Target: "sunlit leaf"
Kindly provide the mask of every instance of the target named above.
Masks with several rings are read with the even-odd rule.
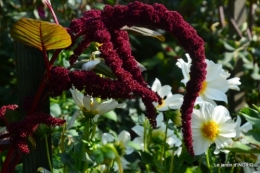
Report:
[[[55,117],[59,117],[57,116],[61,115],[61,109],[59,105],[60,104],[55,103],[53,104],[51,104],[50,107],[50,114]]]
[[[238,113],[242,116],[246,118],[245,119],[253,125],[253,126],[258,127],[260,126],[260,113],[253,109],[249,108],[244,108]]]
[[[235,48],[231,46],[231,45],[226,42],[223,43],[226,50],[231,51],[235,51]]]
[[[244,137],[249,143],[253,144],[258,145],[260,146],[260,129],[253,129],[244,134],[245,135]]]
[[[10,32],[11,35],[13,39],[26,45],[34,47],[41,50],[41,51],[44,50],[59,49],[68,47],[71,43],[71,38],[69,34],[67,32],[65,28],[60,25],[43,21],[26,18],[22,18],[14,24]]]
[[[250,146],[245,144],[238,141],[236,142],[235,142],[230,146],[223,148],[226,150],[227,150],[237,153],[260,153],[260,149],[250,147]]]
[[[259,68],[257,64],[254,65],[253,74],[252,72],[251,77],[255,80],[260,80],[260,76],[258,72],[259,72]]]
[[[109,111],[111,112],[108,112],[102,115],[105,117],[114,121],[117,121],[117,116],[115,112],[113,111]]]
[[[159,39],[159,40],[164,42],[165,41],[165,37],[161,34],[157,32],[147,28],[132,26],[133,27],[124,26],[124,27],[120,29],[124,30],[131,31],[135,33],[140,34],[144,36],[148,36],[153,37]]]
[[[42,167],[39,167],[37,170],[37,172],[44,173],[52,173],[50,171]]]

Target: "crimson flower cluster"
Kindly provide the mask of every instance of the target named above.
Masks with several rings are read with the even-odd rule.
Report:
[[[175,11],[169,11],[164,5],[160,4],[147,5],[136,1],[125,6],[121,5],[111,6],[105,6],[104,11],[92,10],[84,12],[82,17],[72,21],[69,28],[69,32],[72,33],[72,39],[74,40],[81,36],[82,40],[77,45],[73,52],[75,53],[70,57],[70,63],[73,64],[88,46],[92,42],[97,42],[101,44],[100,50],[106,64],[110,67],[117,79],[115,80],[98,77],[95,73],[91,72],[77,71],[64,73],[67,79],[59,84],[66,86],[68,82],[80,90],[84,89],[86,94],[103,98],[129,98],[137,95],[141,97],[146,107],[147,115],[152,125],[156,127],[155,120],[156,114],[156,110],[152,104],[152,101],[161,102],[161,98],[149,88],[143,78],[135,60],[131,53],[131,49],[127,32],[120,29],[124,26],[136,26],[151,27],[165,30],[169,32],[176,38],[178,42],[190,55],[192,59],[192,63],[190,75],[191,79],[187,84],[186,94],[181,109],[184,140],[187,148],[190,153],[194,155],[192,146],[191,127],[191,116],[196,98],[200,90],[206,74],[206,67],[204,51],[204,42],[197,34],[195,30],[185,21],[180,14]],[[50,86],[51,92],[56,93],[61,92],[61,90],[54,91]],[[59,67],[59,71],[66,71]],[[50,75],[55,77],[55,74]]]
[[[20,152],[25,153],[29,153],[29,149],[26,140],[27,142],[27,137],[33,133],[35,131],[39,124],[45,124],[49,126],[59,126],[65,123],[65,120],[55,118],[48,114],[41,112],[37,112],[39,113],[35,113],[31,116],[27,116],[22,120],[18,122],[14,122],[10,123],[6,122],[7,129],[10,135],[10,139],[12,142],[13,148],[16,148],[20,150]],[[0,112],[0,118],[4,119],[5,120],[4,116],[6,112],[7,109],[14,110],[19,106],[16,105],[9,105],[1,107]]]

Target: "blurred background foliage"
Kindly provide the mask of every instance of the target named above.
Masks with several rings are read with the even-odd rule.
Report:
[[[257,5],[259,2],[255,0],[242,0],[238,2],[231,0],[214,1],[210,0],[200,0],[196,1],[182,0],[143,0],[144,3],[163,3],[168,9],[178,11],[184,18],[188,22],[195,28],[200,36],[204,39],[207,58],[215,62],[222,63],[225,69],[229,71],[232,77],[237,76],[241,77],[242,84],[241,89],[241,95],[239,96],[234,92],[229,94],[230,108],[232,112],[238,111],[244,104],[259,104],[259,85],[260,76],[259,73],[259,58],[260,52],[259,43],[260,21],[258,17],[260,11]],[[22,17],[28,17],[48,21],[52,21],[52,17],[50,13],[40,0],[18,0],[6,1],[0,0],[0,68],[1,72],[0,85],[0,105],[17,102],[14,51],[13,43],[9,33],[10,28],[15,21]],[[166,42],[161,42],[153,38],[130,35],[133,53],[137,60],[143,64],[148,70],[143,74],[150,85],[157,76],[163,84],[170,84],[173,88],[173,92],[183,92],[180,81],[182,78],[180,71],[175,65],[177,58],[184,58],[184,51],[172,36],[160,30],[166,37]],[[115,5],[116,4],[128,4],[130,0],[56,0],[51,2],[61,24],[68,27],[71,20],[81,15],[83,10],[96,9],[102,9],[105,4]]]
[[[194,27],[205,42],[206,58],[212,60],[217,63],[221,63],[225,69],[229,71],[232,77],[237,76],[241,78],[242,85],[240,87],[241,91],[229,92],[228,95],[230,112],[234,114],[239,111],[242,107],[254,104],[260,106],[259,96],[260,80],[259,68],[260,64],[260,39],[259,35],[260,31],[260,9],[258,0],[198,0],[194,1],[186,0],[142,0],[142,2],[150,4],[157,3],[162,3],[170,10],[178,11],[184,18],[189,23]],[[0,102],[0,106],[12,103],[17,103],[16,78],[13,40],[11,38],[9,32],[12,25],[21,17],[25,17],[53,22],[52,17],[46,6],[44,6],[41,0],[14,0],[10,1],[0,0]],[[173,93],[185,93],[183,86],[180,82],[183,77],[180,69],[175,65],[178,58],[185,58],[185,51],[181,48],[173,37],[169,33],[159,30],[165,37],[167,41],[163,42],[153,38],[133,35],[129,35],[132,47],[133,53],[137,60],[144,65],[147,69],[143,74],[149,85],[157,78],[161,81],[163,85],[167,84],[172,86]],[[61,25],[68,27],[71,20],[80,16],[84,10],[97,9],[102,9],[105,4],[113,5],[118,4],[124,5],[133,1],[129,0],[53,0],[52,5]],[[66,94],[58,98],[54,98],[51,103],[56,105],[52,108],[54,116],[67,114],[71,114],[72,104],[70,99],[65,104],[58,101],[66,98]],[[127,124],[130,120],[130,116],[118,116],[117,123],[114,121],[106,121],[106,126],[115,127],[120,131],[126,128],[124,126],[133,126],[133,123]],[[63,58],[67,58],[71,52],[63,52],[60,56],[59,60],[56,64],[64,64]],[[138,100],[128,102],[128,107],[139,107]],[[130,110],[124,110],[120,114],[125,115],[132,114]]]

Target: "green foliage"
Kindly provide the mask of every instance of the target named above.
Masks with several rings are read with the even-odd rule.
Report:
[[[230,105],[229,110],[235,115],[240,108],[239,114],[247,121],[253,124],[254,128],[244,133],[242,138],[249,142],[247,144],[237,141],[232,145],[225,148],[230,151],[229,158],[229,162],[252,162],[256,160],[254,154],[260,152],[259,145],[260,147],[260,123],[259,78],[260,80],[259,68],[260,44],[259,39],[260,29],[259,8],[257,8],[253,17],[255,21],[249,36],[247,30],[249,21],[239,27],[243,37],[239,37],[233,29],[232,25],[228,23],[229,19],[227,12],[229,11],[228,1],[222,1],[200,0],[196,1],[184,0],[152,0],[148,3],[163,3],[167,8],[180,12],[186,20],[194,27],[205,42],[206,58],[222,64],[224,68],[231,73],[231,77],[240,76],[242,84],[240,88],[243,94],[239,101],[244,100],[241,102],[236,102],[234,95],[229,94],[229,102],[235,102],[234,105]],[[109,165],[111,161],[116,158],[116,154],[110,145],[100,146],[101,141],[92,136],[91,140],[82,140],[83,132],[85,128],[83,124],[86,121],[81,114],[74,124],[74,127],[69,130],[64,126],[60,128],[55,128],[51,130],[41,125],[37,132],[43,134],[47,133],[52,133],[53,148],[53,166],[57,172],[80,172],[84,164],[87,163],[91,170],[95,168],[93,161],[99,164],[105,163]],[[166,38],[165,42],[161,42],[153,38],[145,37],[132,34],[129,35],[132,47],[133,54],[140,63],[144,65],[147,69],[143,74],[148,84],[151,84],[155,77],[159,78],[162,83],[171,85],[173,93],[185,93],[180,81],[183,77],[180,70],[175,65],[178,58],[185,58],[185,52],[169,34],[158,30],[157,32],[162,34]],[[2,1],[0,11],[0,68],[1,72],[0,85],[0,105],[17,102],[14,52],[13,47],[13,42],[9,36],[10,28],[19,18],[24,17],[47,21],[51,21],[51,15],[46,13],[44,17],[40,17],[36,10],[38,6],[45,10],[40,1],[30,5],[29,1],[18,1],[6,2]],[[197,157],[191,158],[184,146],[182,153],[179,157],[175,156],[172,164],[172,156],[168,153],[163,164],[159,158],[158,153],[162,152],[162,148],[168,148],[164,144],[158,143],[145,151],[140,151],[140,155],[134,155],[129,158],[135,161],[129,167],[137,172],[144,172],[150,170],[145,168],[147,164],[152,168],[161,172],[167,172],[172,165],[173,167],[173,172],[194,172],[198,173],[205,172],[210,172],[206,164],[205,157]],[[86,7],[98,9],[103,9],[105,4],[126,4],[131,1],[112,0],[102,1],[91,0],[85,5],[83,0],[81,5],[76,0],[74,5],[65,0],[52,1],[53,7],[62,26],[68,26],[70,21],[74,18],[80,16]],[[133,124],[129,115],[129,107],[125,110],[107,112],[99,121],[99,129],[102,131],[112,131],[117,132],[124,129],[130,129]],[[64,92],[62,96],[55,98],[51,98],[51,115],[56,117],[63,118],[69,121],[76,109],[69,92]],[[171,119],[173,123],[169,125],[171,129],[175,129],[177,125],[180,125],[180,112],[176,111],[170,111],[165,113],[167,119]],[[73,53],[65,49],[54,64],[68,67],[68,57]],[[90,58],[92,52],[96,50],[96,43],[92,43],[88,49],[81,55],[80,60],[85,60]],[[223,6],[226,16],[225,20],[226,24],[222,27],[219,23],[218,11],[216,10],[221,5]],[[114,77],[109,68],[101,62],[96,71],[110,77]],[[13,122],[20,120],[20,115],[14,112],[11,113],[7,112],[6,117],[8,121]],[[213,151],[209,151],[212,163],[223,162],[226,160],[214,155]],[[135,107],[138,115],[142,112],[139,108],[138,100],[134,101],[128,101],[128,105]],[[252,108],[245,107],[252,104],[259,105]],[[212,169],[214,173],[220,170],[217,167]],[[18,166],[16,171],[21,173],[21,166]],[[235,171],[242,172],[242,168],[235,168]],[[230,169],[222,169],[223,172],[230,172]],[[249,2],[248,0],[246,8],[249,9]],[[113,168],[109,168],[110,172],[113,172]],[[167,149],[175,151],[176,148]],[[131,170],[127,170],[124,172],[131,172]],[[81,64],[79,66],[74,68],[80,68]],[[239,109],[235,109],[238,105]]]

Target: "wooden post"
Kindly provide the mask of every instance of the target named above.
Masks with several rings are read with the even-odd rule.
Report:
[[[229,0],[229,9],[230,17],[233,18],[237,25],[240,26],[245,22],[247,18],[246,7],[246,0]]]
[[[241,39],[242,35],[242,34],[238,27],[242,25],[246,21],[247,17],[246,8],[246,0],[229,0],[229,10],[228,8],[229,14],[229,18],[232,20],[229,20],[229,26],[231,37],[235,32]],[[230,95],[229,96],[229,110],[233,113],[238,111],[242,108],[243,108],[246,102],[245,97],[245,92],[243,91],[229,91]],[[238,77],[242,77],[243,73],[244,75],[243,68],[243,63],[242,59],[239,58],[236,62],[233,72],[231,73],[231,77],[237,76]]]
[[[24,98],[29,97],[27,96],[33,97],[36,93],[43,76],[45,69],[45,65],[42,53],[40,50],[15,42],[15,50],[17,73],[17,77],[18,83],[17,81],[18,89],[19,109],[25,117],[26,113],[23,109],[24,102]],[[38,167],[43,167],[50,170],[49,164],[48,163],[48,159],[47,155],[45,138],[39,136],[33,135],[36,143],[36,148],[33,148],[31,144],[28,142],[30,153],[23,156],[23,173],[36,173]],[[43,108],[45,113],[49,113],[49,97],[44,102],[39,104],[43,104]],[[51,148],[51,139],[52,138],[48,137],[47,141],[49,150]],[[51,160],[51,149],[49,153]]]

